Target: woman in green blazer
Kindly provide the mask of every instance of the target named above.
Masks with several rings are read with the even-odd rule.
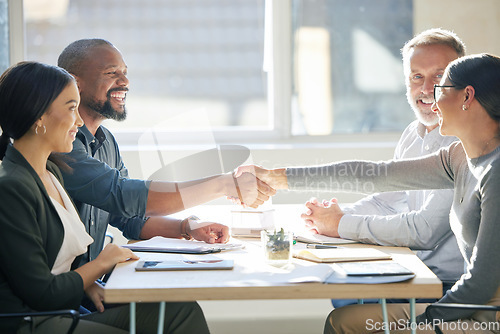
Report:
[[[139,259],[132,251],[113,244],[107,245],[96,259],[78,268],[72,268],[76,258],[85,252],[93,240],[86,232],[70,199],[64,190],[59,167],[68,168],[54,152],[70,152],[79,126],[84,124],[78,112],[80,97],[74,77],[61,68],[34,62],[22,62],[8,69],[0,78],[0,124],[2,131],[0,142],[0,228],[2,235],[0,246],[0,313],[9,313],[69,309],[78,309],[84,293],[93,301],[99,312],[82,316],[75,332],[88,333],[126,333],[129,327],[128,318],[129,307],[125,305],[104,310],[102,302],[102,288],[95,280],[111,270],[116,263]],[[173,303],[167,307],[165,331],[169,333],[209,333],[202,311],[196,303]],[[22,319],[1,319],[0,332],[5,333],[54,333],[66,328],[70,319],[37,317],[30,321]],[[156,332],[158,308],[155,304],[139,304],[137,311],[137,325],[140,332]]]

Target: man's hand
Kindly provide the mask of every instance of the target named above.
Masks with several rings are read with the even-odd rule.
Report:
[[[95,305],[98,312],[104,312],[104,307],[103,303],[104,297],[103,287],[99,284],[95,282],[89,286],[85,291],[85,292],[88,297],[94,304]]]
[[[227,243],[229,239],[229,230],[228,226],[216,223],[211,222],[199,221],[194,222],[190,222],[187,227],[187,231],[193,238],[197,240],[204,241],[211,244],[216,243]]]
[[[274,189],[288,189],[286,170],[285,168],[273,169],[266,169],[260,166],[254,165],[247,165],[238,167],[235,171],[235,177],[239,177],[245,173],[249,173],[255,176],[261,180]]]
[[[235,184],[235,192],[228,197],[237,198],[239,199],[237,200],[240,204],[255,208],[262,204],[269,199],[269,197],[276,194],[276,190],[261,180],[251,173],[244,172],[236,176],[236,172],[233,177]]]
[[[337,199],[335,197],[330,201],[324,201],[320,203],[314,198],[305,203],[307,211],[300,216],[305,222],[306,226],[314,232],[317,233],[333,237],[339,237],[338,229],[340,220],[344,214],[337,203]]]

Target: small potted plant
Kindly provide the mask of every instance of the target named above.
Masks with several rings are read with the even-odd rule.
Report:
[[[287,232],[282,228],[278,231],[274,230],[273,232],[267,231],[265,230],[261,231],[261,238],[264,250],[265,257],[266,261],[270,264],[277,265],[285,265],[291,261],[291,250],[293,242],[293,233]]]

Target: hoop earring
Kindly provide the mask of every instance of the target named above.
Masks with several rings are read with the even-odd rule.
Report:
[[[35,134],[38,135],[39,133],[38,134],[38,129],[39,125],[37,125],[35,129]],[[43,129],[43,134],[46,134],[46,129],[45,125],[42,125]]]

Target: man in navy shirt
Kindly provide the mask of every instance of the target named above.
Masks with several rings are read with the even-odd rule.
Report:
[[[228,227],[220,224],[197,223],[195,216],[180,220],[165,216],[212,200],[222,196],[238,196],[242,201],[253,207],[260,205],[276,192],[249,173],[235,179],[233,173],[222,174],[194,181],[180,182],[165,182],[130,179],[121,157],[118,145],[111,132],[100,124],[106,119],[122,120],[126,118],[125,104],[129,86],[127,75],[127,67],[119,50],[106,40],[98,39],[85,39],[73,42],[63,50],[58,60],[58,65],[64,68],[76,78],[81,96],[79,111],[85,125],[80,128],[68,163],[72,170],[63,173],[65,186],[76,205],[88,232],[95,240],[84,258],[83,263],[94,259],[102,249],[108,223],[118,228],[130,239],[146,239],[156,236],[193,238],[209,242],[227,242],[229,236]],[[189,205],[183,202],[182,197],[189,198]]]

